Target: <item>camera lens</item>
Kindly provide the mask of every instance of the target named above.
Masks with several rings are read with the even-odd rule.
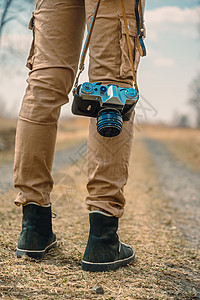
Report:
[[[99,112],[97,118],[97,130],[100,135],[106,137],[113,137],[119,135],[122,130],[123,119],[120,113],[117,109],[113,109],[107,108],[109,109],[104,109],[100,111]]]

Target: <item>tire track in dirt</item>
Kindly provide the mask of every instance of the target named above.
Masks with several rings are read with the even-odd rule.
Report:
[[[61,168],[72,165],[78,161],[80,155],[82,156],[86,154],[86,141],[80,141],[82,142],[78,142],[75,146],[65,149],[57,151],[56,150],[53,166],[53,172],[57,171]],[[9,163],[7,163],[0,166],[0,194],[3,194],[8,191],[12,189],[13,189],[13,162]]]
[[[196,245],[200,245],[200,208],[200,172],[194,170],[188,167],[182,162],[177,160],[173,154],[167,148],[163,143],[157,140],[151,139],[147,137],[142,139],[151,155],[157,167],[161,189],[165,196],[171,200],[172,206],[176,214],[176,223],[177,227],[181,230],[187,239]]]

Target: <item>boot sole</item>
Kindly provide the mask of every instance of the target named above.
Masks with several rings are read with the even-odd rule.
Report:
[[[135,257],[135,253],[133,253],[132,256],[128,257],[129,258],[119,260],[112,262],[100,263],[96,263],[84,261],[82,261],[82,270],[84,271],[97,272],[101,272],[105,271],[114,270],[126,265],[133,261],[134,261]]]
[[[54,241],[54,242],[49,245],[43,250],[29,250],[21,249],[17,248],[16,250],[16,254],[18,258],[20,258],[24,255],[28,255],[26,256],[36,259],[41,259],[44,255],[47,252],[51,249],[56,247],[57,245],[57,240]]]

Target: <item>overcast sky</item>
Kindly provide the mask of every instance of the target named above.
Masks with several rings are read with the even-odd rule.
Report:
[[[138,79],[140,90],[142,96],[137,109],[138,116],[137,118],[139,122],[143,120],[156,122],[160,121],[169,122],[178,114],[189,114],[192,120],[194,115],[187,103],[190,93],[189,86],[192,80],[200,70],[200,60],[198,24],[200,12],[198,5],[198,1],[188,0],[149,0],[146,5],[145,22],[147,29],[147,34],[146,43],[148,56],[141,59],[141,62],[138,75]],[[24,27],[12,22],[4,33],[2,45],[8,44],[11,42],[21,50],[23,50],[24,56],[13,60],[13,54],[3,54],[0,52],[1,57],[0,66],[0,97],[6,101],[7,110],[12,111],[13,115],[17,115],[26,84],[27,71],[24,66],[31,39],[31,32]],[[64,115],[71,113],[69,105],[63,108]],[[6,67],[2,65],[2,60],[10,60],[10,64]],[[26,21],[30,18],[29,14],[24,16],[24,20]],[[87,78],[85,72],[82,81]]]
[[[175,114],[180,114],[184,113],[194,117],[187,103],[190,93],[189,85],[200,69],[199,59],[200,51],[199,53],[198,30],[199,14],[200,12],[196,1],[188,0],[169,0],[165,1],[153,0],[147,2],[146,18],[147,34],[146,44],[148,52],[148,56],[142,59],[141,65],[139,71],[139,83],[141,92],[156,109],[158,113],[154,118],[151,114],[149,118],[153,120],[171,121]]]

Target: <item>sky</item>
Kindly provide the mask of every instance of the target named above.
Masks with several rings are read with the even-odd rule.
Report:
[[[147,0],[145,15],[145,22],[147,34],[145,41],[147,52],[147,56],[142,58],[138,72],[138,82],[141,96],[137,108],[136,120],[138,123],[143,121],[150,122],[162,122],[169,123],[173,121],[183,114],[187,114],[193,123],[195,115],[188,103],[191,93],[190,84],[200,70],[199,34],[198,29],[200,18],[200,10],[198,5],[198,1],[188,0]],[[4,47],[8,44],[12,44],[24,55],[18,55],[15,53],[4,53],[0,50],[0,98],[6,102],[5,109],[15,117],[18,113],[26,85],[26,80],[28,72],[24,66],[31,41],[31,32],[24,27],[19,25],[15,22],[11,22],[4,32],[2,43]],[[70,105],[66,105],[62,110],[62,116],[70,115]],[[25,22],[27,23],[32,11],[23,16]],[[82,82],[87,80],[87,68],[82,77]],[[6,66],[5,62],[6,60],[10,62]],[[4,59],[4,64],[1,63]]]
[[[165,1],[153,0],[147,2],[145,17],[146,21],[147,33],[146,44],[148,53],[147,57],[141,59],[141,64],[139,70],[139,81],[140,91],[156,110],[156,115],[153,110],[149,112],[148,118],[152,121],[159,121],[170,122],[180,115],[185,114],[189,115],[192,121],[194,120],[194,114],[188,104],[191,92],[190,87],[192,81],[196,75],[200,71],[199,54],[199,40],[198,25],[200,12],[196,1],[189,0],[171,1]]]

